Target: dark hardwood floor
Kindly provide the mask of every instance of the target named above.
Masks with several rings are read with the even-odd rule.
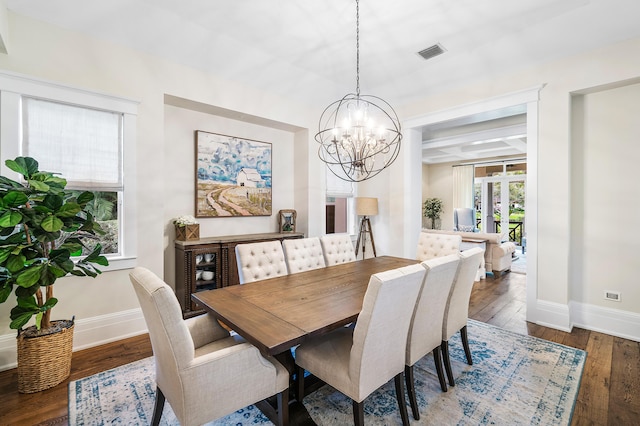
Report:
[[[490,278],[475,284],[470,303],[470,317],[474,319],[515,331],[585,350],[588,356],[573,417],[572,425],[635,425],[640,423],[640,343],[578,328],[568,333],[525,322],[526,303],[525,274],[508,273],[497,279]],[[16,369],[0,372],[0,425],[67,425],[68,382],[152,355],[148,335],[143,335],[74,353],[70,379],[51,389],[35,394],[18,394],[17,389],[17,374]]]

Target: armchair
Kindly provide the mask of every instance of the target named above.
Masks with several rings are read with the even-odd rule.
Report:
[[[454,231],[473,232],[478,232],[479,230],[476,225],[476,213],[475,209],[469,208],[454,208]]]

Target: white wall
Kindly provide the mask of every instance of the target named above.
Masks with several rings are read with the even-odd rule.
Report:
[[[137,218],[135,226],[138,242],[138,265],[145,266],[162,277],[165,273],[165,259],[170,258],[173,231],[168,222],[175,214],[193,213],[192,181],[194,161],[192,135],[187,138],[184,127],[171,123],[165,124],[165,94],[182,98],[236,114],[225,119],[167,109],[170,119],[185,120],[204,130],[220,131],[222,127],[231,134],[273,142],[276,154],[272,161],[279,166],[273,181],[283,188],[274,194],[274,209],[293,207],[307,214],[298,224],[316,230],[324,228],[324,210],[312,207],[324,202],[324,184],[322,164],[315,156],[315,141],[309,139],[309,129],[317,125],[317,111],[271,94],[267,91],[242,85],[115,45],[9,13],[9,29],[11,37],[11,50],[9,54],[0,54],[0,69],[85,89],[133,99],[139,101],[136,153],[137,159]],[[54,287],[60,302],[53,312],[54,319],[76,316],[75,348],[85,347],[144,331],[144,323],[128,278],[128,270],[104,273],[96,279],[63,278]],[[0,306],[0,369],[10,367],[15,361],[15,331],[8,328],[10,303],[5,303]],[[229,219],[230,229],[224,234],[241,233],[245,231],[275,231],[276,217]],[[212,234],[222,231],[216,219],[206,219],[203,224],[202,234]],[[285,123],[286,131],[275,130],[265,123]],[[259,124],[237,123],[233,121],[255,121]],[[222,66],[228,58],[220,58]],[[169,269],[167,279],[173,279]],[[292,181],[301,176],[302,182]]]
[[[633,232],[635,219],[640,211],[640,188],[636,169],[640,162],[640,148],[638,144],[640,133],[638,114],[640,107],[640,84],[633,84],[582,95],[581,115],[575,117],[575,127],[582,127],[581,132],[575,132],[572,144],[573,179],[572,204],[574,208],[572,219],[575,235],[581,237],[572,246],[578,268],[571,284],[571,299],[577,302],[608,308],[640,313],[640,288],[637,284],[637,270],[633,267],[639,256],[640,245],[637,234]],[[605,290],[621,292],[621,302],[614,302],[603,299]]]
[[[289,166],[294,163],[294,134],[291,132],[253,124],[191,109],[169,105],[165,105],[164,117],[165,157],[170,165],[171,172],[164,175],[166,193],[171,194],[164,206],[164,219],[166,225],[164,231],[165,248],[164,253],[164,269],[165,281],[171,285],[175,285],[175,253],[174,249],[175,229],[171,222],[173,218],[186,214],[194,215],[195,181],[195,152],[194,129],[272,143],[272,216],[196,218],[200,225],[200,236],[205,237],[235,235],[251,233],[278,232],[278,219],[277,214],[280,209],[294,209],[294,184],[293,167]],[[301,228],[297,225],[297,232],[306,232]]]
[[[623,279],[635,273],[635,263],[625,261],[624,256],[611,257],[606,269],[613,274],[607,281],[619,284],[623,293],[631,296],[630,304],[605,311],[591,298],[586,299],[586,307],[572,299],[574,289],[581,285],[584,294],[599,293],[599,285],[595,288],[592,280],[581,277],[581,283],[570,286],[570,268],[581,262],[581,253],[570,248],[570,241],[574,241],[576,230],[570,227],[572,212],[585,207],[572,201],[571,193],[575,190],[571,177],[573,164],[571,131],[572,127],[571,96],[575,93],[590,91],[601,86],[631,81],[640,77],[640,39],[634,39],[593,51],[559,60],[487,81],[480,77],[477,82],[462,88],[426,98],[405,107],[401,112],[405,116],[418,116],[472,103],[544,84],[538,106],[537,182],[537,191],[531,195],[537,207],[538,223],[538,235],[528,237],[537,240],[529,246],[536,247],[537,264],[536,281],[527,284],[535,286],[536,302],[532,318],[537,322],[568,330],[574,323],[594,329],[598,328],[612,334],[640,340],[640,304],[634,299],[633,280],[623,284]],[[617,168],[615,162],[620,156],[609,154],[600,157],[613,175],[610,179],[620,182],[630,182],[632,178],[629,168]],[[619,194],[629,196],[611,197],[607,211],[628,211],[628,199],[637,198],[637,190],[629,184]],[[606,242],[611,246],[619,245],[620,240],[617,232],[610,230],[609,236],[584,235],[584,247],[595,247]],[[590,152],[595,153],[608,147],[611,141],[593,140]],[[638,159],[638,144],[625,143],[626,156]],[[601,174],[586,157],[584,175],[597,176]],[[636,253],[640,250],[640,240],[624,242],[624,248]],[[412,164],[409,159],[401,158],[401,167],[421,167]],[[637,142],[639,133],[636,125],[628,129]],[[610,110],[607,119],[616,114]],[[421,197],[417,191],[414,196]]]

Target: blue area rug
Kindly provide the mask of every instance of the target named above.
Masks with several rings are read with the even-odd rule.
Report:
[[[431,354],[418,362],[414,368],[421,421],[414,421],[409,410],[410,424],[437,425],[484,425],[488,424],[507,425],[569,425],[578,390],[587,352],[531,337],[515,333],[469,319],[468,334],[474,361],[474,366],[467,365],[458,335],[449,343],[456,386],[443,393],[440,389]],[[153,357],[69,383],[69,425],[102,425],[107,424],[146,425],[150,423],[153,408],[155,387]],[[317,425],[352,425],[352,405],[350,400],[329,386],[325,386],[304,399],[304,405]],[[365,400],[365,424],[370,425],[400,425],[393,380]],[[271,424],[256,407],[250,406],[208,425],[240,425]],[[161,425],[179,425],[168,403],[166,403]]]

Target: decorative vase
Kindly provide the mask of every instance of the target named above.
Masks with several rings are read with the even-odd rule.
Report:
[[[70,320],[51,321],[50,334],[40,334],[36,332],[35,325],[20,331],[17,338],[18,378],[18,392],[23,393],[35,393],[56,386],[70,376],[73,343],[74,321]]]
[[[199,239],[199,224],[188,225],[181,226],[175,225],[176,234],[176,240],[184,241],[197,240]]]

